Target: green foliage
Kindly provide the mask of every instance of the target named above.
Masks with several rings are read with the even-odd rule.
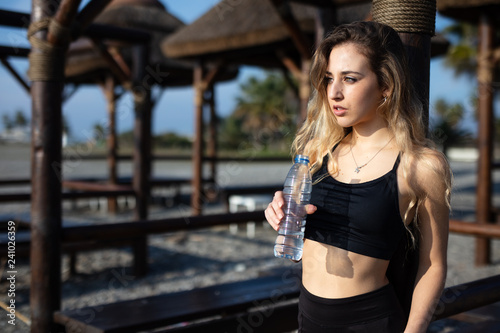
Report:
[[[97,145],[101,145],[105,143],[106,139],[107,131],[104,127],[104,126],[99,123],[95,123],[93,126],[93,137]]]
[[[175,133],[168,132],[158,135],[153,138],[153,145],[158,148],[170,148],[189,149],[192,147],[192,143],[190,139],[184,136],[181,136]]]
[[[288,86],[283,76],[269,71],[264,79],[258,79],[251,76],[247,82],[241,84],[241,93],[237,100],[237,105],[234,111],[221,125],[221,132],[220,141],[222,146],[226,148],[243,150],[248,149],[266,150],[270,149],[277,150],[288,149],[292,137],[295,130],[295,119],[298,112],[298,102],[292,88]]]
[[[459,22],[446,28],[443,33],[451,38],[457,40],[449,48],[446,56],[445,65],[454,69],[456,76],[463,74],[467,75],[472,78],[476,76],[477,62],[478,31],[476,26],[463,22]]]
[[[19,111],[16,111],[14,118],[14,124],[17,126],[23,127],[28,125],[28,121],[26,117],[22,111],[18,110]]]
[[[14,123],[11,119],[8,114],[3,114],[2,117],[2,119],[4,126],[5,129],[8,130],[12,129],[14,127]]]
[[[470,133],[460,128],[461,123],[464,117],[465,113],[463,105],[458,103],[453,104],[449,104],[443,99],[439,99],[435,102],[434,109],[437,116],[436,124],[432,128],[432,132],[431,137],[438,145],[442,145],[443,151],[446,155],[451,146],[461,144],[470,138]]]
[[[458,22],[455,24],[450,26],[443,30],[443,34],[447,35],[453,42],[452,43],[448,50],[445,61],[445,65],[454,69],[456,75],[466,75],[470,78],[475,78],[477,74],[478,60],[478,56],[479,34],[477,25],[462,22]],[[496,64],[493,69],[494,81],[500,81],[500,62],[496,61]],[[493,39],[497,41],[500,40],[500,29],[495,29]]]
[[[134,143],[134,135],[133,130],[129,130],[127,131],[121,132],[118,136],[118,146],[121,147],[132,147]]]
[[[7,114],[2,114],[2,119],[5,129],[9,130],[14,128],[17,127],[24,127],[28,125],[29,125],[28,119],[21,110],[17,110],[12,118]]]

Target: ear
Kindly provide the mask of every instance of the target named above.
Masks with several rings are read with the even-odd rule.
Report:
[[[389,97],[391,93],[389,89],[388,88],[384,88],[382,91],[382,98]]]

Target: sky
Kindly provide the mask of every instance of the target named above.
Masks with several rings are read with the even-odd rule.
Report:
[[[81,141],[91,138],[94,124],[107,124],[106,102],[100,88],[95,86],[85,86],[80,88],[63,106],[63,113],[71,130],[71,138],[75,141]],[[182,135],[192,136],[194,130],[193,103],[193,90],[190,86],[183,88],[170,88],[163,91],[153,111],[153,133],[175,132]],[[475,81],[465,77],[455,77],[453,70],[445,67],[442,58],[431,59],[430,92],[431,117],[432,115],[432,106],[437,99],[442,98],[451,103],[462,103],[472,115],[469,99],[476,86]],[[2,65],[0,65],[0,116],[6,114],[12,117],[18,109],[30,118],[31,106],[30,96]],[[229,82],[215,84],[215,96],[217,113],[221,116],[227,116],[233,111],[239,91],[239,85],[251,76],[264,76],[261,69],[249,67],[242,67],[236,80]],[[171,13],[187,24],[191,23],[219,2],[219,0],[160,0]],[[132,102],[130,94],[126,94],[120,98],[117,107],[117,130],[121,132],[129,130],[133,127],[133,112],[131,108]],[[16,47],[29,47],[29,43],[26,38],[26,29],[19,29],[0,27],[0,45]],[[15,1],[1,1],[0,9],[22,12],[30,12],[31,0],[19,0]],[[28,60],[21,58],[9,58],[10,62],[25,79],[28,66]],[[438,14],[436,20],[436,31],[438,32],[454,22]],[[475,130],[472,118],[465,120],[471,130]],[[0,131],[3,130],[3,121],[0,125]],[[84,0],[83,4],[89,2]]]

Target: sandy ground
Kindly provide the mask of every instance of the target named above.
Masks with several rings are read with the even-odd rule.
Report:
[[[132,254],[128,248],[93,251],[78,254],[77,275],[70,276],[67,254],[62,257],[62,294],[61,307],[65,309],[94,306],[119,300],[131,299],[225,282],[255,277],[271,269],[281,266],[294,265],[287,261],[274,258],[272,252],[276,232],[264,224],[257,223],[256,236],[252,239],[247,237],[244,226],[240,227],[236,235],[229,234],[227,226],[203,230],[151,236],[149,240],[149,274],[143,278],[135,278],[131,273]],[[475,238],[451,233],[448,251],[448,274],[446,285],[450,286],[494,275],[500,274],[500,240],[492,241],[492,264],[484,267],[475,267],[474,262]],[[253,184],[275,184],[283,181],[290,163],[246,163],[234,162],[220,163],[217,181],[221,186]],[[475,164],[468,162],[451,162],[456,180],[452,198],[453,218],[474,221],[475,195]],[[29,298],[30,267],[27,259],[19,259],[16,263],[16,327],[8,324],[7,312],[0,310],[0,332],[19,333],[29,332],[29,327],[22,319],[30,320]],[[81,200],[75,206],[65,202],[63,209],[63,224],[108,223],[132,219],[132,211],[125,208],[113,217],[104,212],[91,210],[88,201]],[[0,145],[0,179],[29,177],[29,147]],[[69,160],[64,166],[65,177],[106,176],[106,164],[102,162],[79,159],[83,152],[72,152]],[[189,177],[191,173],[190,162],[161,161],[153,164],[153,175],[175,177]],[[189,214],[187,209],[156,204],[150,207],[150,218],[156,218]],[[0,204],[0,214],[12,214],[20,216],[29,216],[29,203],[16,204]],[[428,332],[453,332],[459,325],[453,321],[447,320],[434,323]],[[9,284],[4,270],[0,286],[0,302],[9,301],[8,293]],[[500,206],[499,187],[500,173],[494,172],[495,207]],[[119,175],[131,175],[131,163],[125,162],[120,164]],[[224,210],[218,204],[206,204],[205,213],[215,213]],[[25,187],[0,189],[3,193],[30,189]]]

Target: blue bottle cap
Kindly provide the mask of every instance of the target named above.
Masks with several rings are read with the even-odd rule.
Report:
[[[296,155],[294,161],[296,163],[303,163],[308,164],[309,162],[309,157],[305,155]]]

